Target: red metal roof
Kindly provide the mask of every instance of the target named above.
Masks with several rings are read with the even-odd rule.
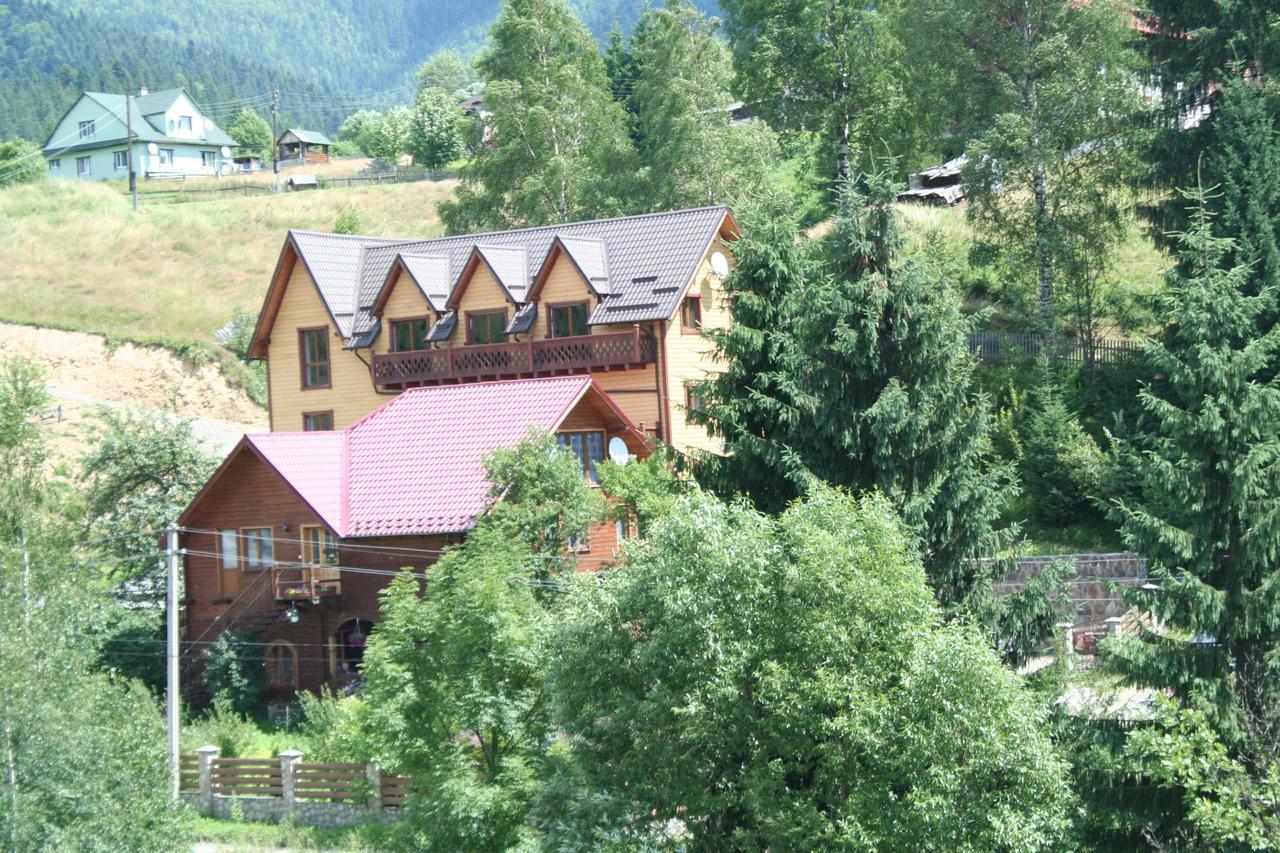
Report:
[[[482,462],[493,450],[516,445],[533,428],[552,432],[586,394],[597,394],[639,438],[641,434],[588,375],[480,383],[410,389],[341,432],[270,433],[245,436],[246,440],[341,538],[466,532],[489,506],[489,484]]]

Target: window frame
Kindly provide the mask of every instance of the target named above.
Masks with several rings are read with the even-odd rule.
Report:
[[[76,157],[76,171],[77,177],[92,176],[92,156]],[[82,164],[85,167],[81,169]]]
[[[568,302],[553,303],[547,304],[547,339],[554,339],[587,336],[592,333],[588,322],[591,312],[589,300],[577,300]],[[557,334],[557,327],[555,321],[555,314],[557,310],[570,310],[569,319],[570,327],[569,334]],[[572,324],[572,309],[579,306],[583,309],[582,324],[582,333],[573,333]]]
[[[173,166],[175,159],[175,149],[161,148],[157,151],[158,165],[163,166]]]
[[[275,690],[295,690],[299,687],[298,655],[296,646],[291,642],[284,640],[272,640],[264,651],[264,667],[266,671],[266,679],[268,687]],[[287,683],[277,680],[279,662],[277,658],[288,655],[291,678]]]
[[[339,548],[338,539],[323,524],[308,524],[299,526],[299,538],[302,544],[302,563],[307,566],[314,566],[319,567],[337,565],[339,561]],[[314,548],[316,544],[311,541],[310,536],[311,531],[319,531],[320,537],[318,542],[321,552],[320,559],[315,559]],[[331,562],[325,552],[331,545],[334,557]]]
[[[49,169],[61,171],[61,158],[53,158],[48,161]]]
[[[201,151],[201,163],[202,167],[216,168],[217,163],[217,151]]]
[[[271,526],[257,526],[240,528],[240,555],[242,571],[264,571],[274,564],[274,532]],[[270,557],[269,561],[263,559],[261,551],[261,534],[264,530],[266,534],[266,540],[270,548]],[[250,556],[250,541],[259,543],[257,547],[259,552],[255,558]],[[260,534],[254,537],[250,534]]]
[[[596,463],[604,461],[607,457],[607,449],[608,438],[605,429],[597,430],[562,430],[555,433],[557,446],[564,447],[578,459],[581,464],[584,478],[588,479],[593,485],[598,485],[600,481],[599,476],[595,468]],[[599,459],[593,459],[591,453],[590,436],[600,436]],[[573,447],[572,436],[582,436],[581,453]],[[561,441],[561,437],[565,437],[569,441]]]
[[[194,132],[194,118],[190,115],[178,115],[177,130],[184,131]]]
[[[92,138],[96,132],[96,120],[88,120],[86,121],[79,121],[78,125],[79,135],[79,139],[85,139]]]
[[[686,414],[693,412],[703,412],[700,386],[702,381],[692,380],[684,382],[685,402],[685,406]]]
[[[304,432],[317,431],[334,431],[334,412],[331,408],[330,410],[307,411],[302,413],[303,429]],[[329,422],[328,427],[314,427],[310,426],[311,419],[327,417]]]
[[[300,371],[300,386],[302,391],[315,390],[320,390],[332,388],[332,351],[329,345],[329,326],[319,326],[298,328],[298,348]],[[307,359],[306,335],[319,332],[320,338],[324,342],[325,350],[326,382],[322,384],[308,384],[308,370],[310,365]]]
[[[113,151],[113,167],[115,170],[128,169],[128,154],[127,150]]]
[[[429,342],[427,338],[431,325],[431,318],[426,315],[396,318],[389,319],[390,345],[390,352],[416,352],[429,349]],[[422,346],[405,349],[400,348],[397,333],[398,327],[409,325],[415,323],[422,323]],[[413,344],[411,331],[410,336],[410,344]]]
[[[703,326],[702,301],[701,295],[686,295],[681,302],[680,311],[680,324],[682,333],[695,334],[701,334]],[[690,308],[693,308],[694,318],[689,316]],[[687,322],[692,319],[693,323]]]
[[[476,318],[483,317],[500,316],[503,330],[507,324],[507,311],[505,307],[501,309],[489,309],[466,312],[466,345],[475,346],[481,346],[500,345],[508,343],[506,332],[500,333],[503,340],[480,343],[476,342],[472,320]]]

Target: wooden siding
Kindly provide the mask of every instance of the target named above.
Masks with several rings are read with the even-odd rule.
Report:
[[[555,260],[539,295],[538,316],[531,331],[533,340],[543,340],[549,337],[550,305],[586,301],[589,315],[599,302],[566,253],[560,252]],[[619,325],[606,327],[588,326],[589,334],[600,334],[608,332],[630,332],[630,326]]]
[[[335,429],[343,429],[387,401],[389,397],[375,393],[368,369],[356,354],[342,348],[343,343],[304,264],[296,263],[288,280],[278,314],[271,330],[268,352],[268,368],[271,396],[270,424],[272,431],[301,431],[304,412],[333,410]],[[302,390],[297,329],[327,325],[329,332],[331,379],[330,388]]]
[[[479,261],[462,295],[458,309],[458,321],[449,343],[453,346],[462,346],[467,344],[467,317],[469,312],[504,309],[508,323],[514,315],[515,307],[507,298],[504,290],[484,262]]]
[[[662,366],[667,372],[671,420],[671,444],[680,450],[700,449],[718,452],[723,450],[722,441],[707,435],[703,427],[689,423],[685,405],[685,388],[688,383],[701,381],[721,368],[713,357],[714,346],[708,335],[686,331],[681,328],[680,308],[678,307],[667,329],[665,353]],[[721,279],[712,272],[709,259],[712,253],[720,250],[733,263],[731,249],[718,238],[708,250],[686,295],[701,297],[702,325],[703,330],[728,327],[730,314]]]
[[[374,353],[383,354],[392,351],[392,342],[391,323],[397,320],[421,317],[427,317],[431,323],[436,317],[425,297],[409,275],[401,271],[394,282],[381,317],[382,321],[381,331],[373,343],[372,349]]]

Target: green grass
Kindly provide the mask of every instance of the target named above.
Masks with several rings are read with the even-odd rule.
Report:
[[[175,204],[144,205],[134,214],[120,189],[96,184],[51,181],[0,190],[0,321],[104,334],[113,339],[168,346],[179,351],[208,346],[214,332],[228,321],[238,307],[258,311],[288,228],[331,230],[341,209],[355,207],[365,233],[398,236],[435,236],[442,232],[434,206],[453,192],[451,183],[422,182]]]
[[[376,851],[388,849],[394,829],[377,824],[370,824],[341,828],[318,828],[286,823],[278,824],[223,820],[197,816],[193,821],[193,840],[220,845],[223,850],[242,851],[279,850],[342,851]]]

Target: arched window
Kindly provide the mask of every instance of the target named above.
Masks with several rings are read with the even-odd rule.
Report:
[[[334,664],[334,671],[339,674],[356,674],[361,666],[369,632],[373,629],[373,623],[366,619],[354,618],[342,623],[335,632],[333,640]]]
[[[285,641],[274,641],[266,649],[265,662],[269,687],[275,689],[296,689],[298,685],[298,662],[296,649],[292,644]]]

